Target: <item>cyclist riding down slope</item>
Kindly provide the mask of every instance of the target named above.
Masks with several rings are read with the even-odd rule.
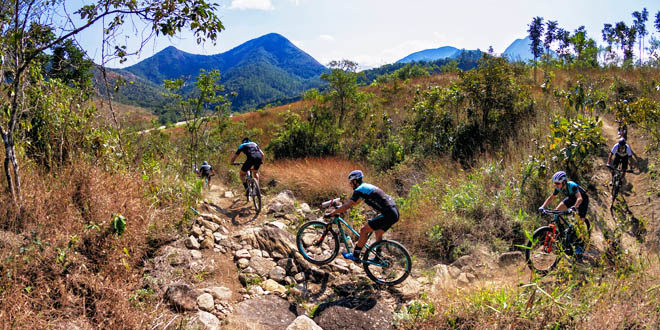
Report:
[[[355,170],[349,173],[348,179],[351,186],[354,190],[353,194],[348,201],[339,208],[323,216],[330,217],[343,212],[360,203],[363,199],[366,204],[370,206],[381,214],[368,221],[360,230],[360,236],[353,253],[349,253],[343,252],[342,255],[347,259],[359,262],[361,250],[367,242],[368,234],[375,231],[376,239],[378,241],[382,240],[384,233],[394,224],[399,220],[399,211],[393,199],[379,188],[373,185],[363,182],[363,173],[359,170]]]
[[[628,167],[629,159],[631,159],[634,154],[631,147],[627,144],[625,138],[620,138],[617,144],[614,145],[608,157],[607,165],[609,166],[611,165],[616,169],[620,162],[622,166],[621,175],[622,181],[625,177],[625,174]],[[614,162],[612,165],[612,159],[614,155]]]
[[[570,208],[573,212],[577,209],[578,215],[583,225],[588,210],[589,200],[585,190],[576,183],[572,181],[568,181],[567,174],[563,171],[558,171],[553,175],[552,180],[555,187],[553,192],[545,201],[539,209],[541,211],[551,202],[552,202],[561,191],[566,197],[556,208],[556,210],[564,211]],[[577,255],[581,255],[584,251],[584,242],[578,242],[574,252]],[[569,224],[570,235],[567,235],[569,242],[575,241],[575,229]]]
[[[213,169],[211,165],[209,165],[207,161],[203,161],[202,165],[200,167],[198,174],[198,176],[202,178],[202,179],[206,179],[208,180],[208,184],[210,187],[211,176],[216,174],[215,170]]]
[[[246,175],[248,170],[252,169],[253,176],[258,182],[259,180],[258,171],[263,161],[264,155],[263,151],[260,148],[255,142],[250,141],[250,139],[246,137],[242,141],[237,150],[230,160],[230,164],[234,163],[235,159],[239,156],[242,151],[246,156],[246,160],[243,164],[240,171],[240,177],[244,187],[247,189]]]

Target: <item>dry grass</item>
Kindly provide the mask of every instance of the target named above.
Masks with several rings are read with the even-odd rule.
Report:
[[[20,213],[14,212],[6,194],[0,195],[2,199],[0,229],[19,234],[22,239],[20,248],[0,244],[1,260],[0,271],[3,275],[0,281],[0,324],[13,328],[47,328],[56,324],[66,324],[67,320],[85,319],[97,328],[145,328],[151,319],[149,309],[138,308],[127,298],[142,287],[143,264],[151,252],[172,234],[172,220],[180,217],[181,211],[176,205],[164,211],[151,209],[141,187],[142,179],[132,173],[116,174],[109,173],[91,164],[80,162],[57,173],[49,174],[39,173],[27,166],[23,170],[24,205]],[[123,214],[127,219],[127,229],[121,237],[113,234],[109,228],[112,213]]]
[[[307,158],[300,160],[278,160],[264,168],[264,175],[269,178],[273,178],[281,182],[282,186],[294,190],[299,199],[305,200],[311,202],[319,202],[339,196],[345,197],[350,197],[352,190],[347,180],[347,176],[350,171],[357,169],[365,171],[366,181],[369,181],[369,171],[362,165],[352,161],[331,157],[324,158]]]
[[[150,127],[152,120],[158,120],[157,116],[153,114],[147,109],[136,106],[127,105],[117,102],[113,102],[112,105],[113,109],[118,117],[118,119],[123,127],[131,127],[137,129],[142,129]],[[94,100],[101,116],[106,122],[111,123],[113,119],[110,110],[109,104],[106,100],[99,98]]]

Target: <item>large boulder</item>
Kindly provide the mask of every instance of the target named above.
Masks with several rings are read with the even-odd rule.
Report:
[[[258,298],[246,300],[236,305],[234,311],[234,315],[238,317],[245,322],[258,324],[267,329],[284,329],[292,323],[296,318],[298,314],[291,312],[296,310],[295,305],[293,305],[286,300],[274,295],[265,295]]]
[[[392,312],[388,307],[373,298],[367,297],[349,297],[334,302],[324,303],[319,306],[316,311],[313,319],[322,329],[329,330],[360,329],[368,330],[385,329],[394,329]]]
[[[277,264],[273,261],[269,259],[257,256],[254,257],[250,259],[250,267],[252,267],[256,272],[258,274],[261,276],[265,276],[269,274],[273,269],[276,265]]]
[[[271,202],[267,209],[267,213],[293,213],[296,209],[296,202],[294,194],[289,190],[284,190],[277,195]]]
[[[294,321],[294,322],[289,325],[285,330],[323,330],[321,327],[316,324],[313,320],[308,317],[304,315],[299,315]]]
[[[197,310],[197,299],[202,293],[201,291],[193,289],[192,287],[186,284],[173,284],[168,287],[165,293],[165,297],[171,304],[174,309],[178,311],[188,311]]]
[[[203,329],[211,330],[215,330],[220,329],[221,325],[221,323],[219,319],[214,315],[210,313],[202,311],[199,311],[197,315],[197,321],[201,324]]]

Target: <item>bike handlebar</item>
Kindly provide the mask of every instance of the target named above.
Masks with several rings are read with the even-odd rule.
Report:
[[[545,209],[540,209],[539,212],[543,214],[550,214],[565,215],[573,213],[574,212],[570,209],[566,210],[559,210],[547,209],[543,208]]]
[[[605,166],[609,169],[614,171],[618,173],[620,173],[623,172],[618,169],[612,166],[613,165],[606,164]],[[624,172],[630,173],[633,173],[632,169],[628,169]]]

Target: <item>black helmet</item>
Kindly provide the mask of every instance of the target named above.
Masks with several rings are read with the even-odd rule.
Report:
[[[247,137],[245,137],[242,141],[242,143],[249,143],[250,141],[251,140]]]
[[[362,180],[363,176],[363,172],[359,170],[355,170],[351,172],[350,171],[348,178],[348,179],[352,181],[353,180]]]
[[[624,147],[626,145],[626,141],[625,138],[621,137],[623,138],[620,138],[618,142],[619,146]]]
[[[208,162],[207,161],[203,161],[202,165],[208,165]]]

